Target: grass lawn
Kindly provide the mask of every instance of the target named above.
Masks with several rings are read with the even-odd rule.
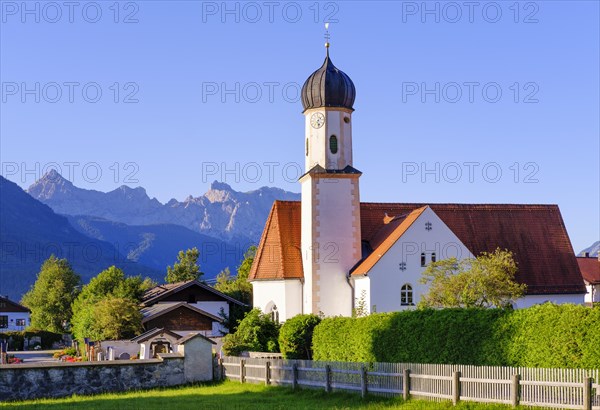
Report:
[[[472,409],[507,410],[511,407],[500,405],[488,405],[469,403],[462,403],[457,407],[453,407],[450,402],[438,403],[416,400],[403,403],[400,398],[369,397],[365,400],[356,394],[336,393],[328,394],[319,390],[301,390],[294,392],[291,388],[279,387],[267,387],[263,385],[244,384],[229,381],[217,384],[210,384],[163,389],[91,396],[76,396],[60,399],[46,399],[22,402],[0,403],[0,407],[24,409],[142,409],[208,409],[212,410],[225,409],[300,409],[328,408],[333,409],[401,409],[405,410],[422,409],[456,409],[463,410]]]

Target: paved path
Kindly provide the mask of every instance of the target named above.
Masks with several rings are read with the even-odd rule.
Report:
[[[55,362],[58,360],[53,358],[54,350],[35,350],[33,351],[9,351],[8,354],[13,355],[18,358],[22,359],[24,363],[38,363],[51,362]]]

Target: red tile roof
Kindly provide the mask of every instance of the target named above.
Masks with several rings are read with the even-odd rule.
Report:
[[[591,284],[600,284],[600,259],[593,257],[577,257],[577,261],[582,275],[585,281]]]
[[[519,268],[516,279],[528,285],[528,294],[585,293],[585,288],[577,261],[558,207],[554,205],[460,204],[429,204],[431,208],[475,256],[483,252],[492,252],[498,247],[511,250]],[[300,202],[276,201],[269,216],[250,275],[250,280],[303,279],[300,245]],[[383,228],[385,215],[406,215],[428,204],[393,203],[361,203],[361,225],[362,239],[372,246],[385,242],[378,234]]]
[[[301,254],[301,217],[300,202],[286,201],[275,201],[267,220],[249,277],[250,280],[303,279],[303,270]]]
[[[396,218],[385,216],[383,222],[384,224],[370,242],[373,251],[360,263],[352,273],[352,275],[365,275],[396,242],[428,207],[424,206],[416,209],[404,216]]]

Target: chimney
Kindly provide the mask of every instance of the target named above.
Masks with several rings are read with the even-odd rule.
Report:
[[[584,255],[585,258],[589,258],[590,257],[590,253],[589,252],[585,252]]]

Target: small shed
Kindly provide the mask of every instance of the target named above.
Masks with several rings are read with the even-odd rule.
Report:
[[[140,359],[150,359],[155,358],[157,354],[166,353],[172,353],[176,351],[176,347],[181,336],[169,330],[162,328],[154,328],[130,340],[139,344],[140,345],[139,356]]]
[[[185,357],[184,366],[184,373],[186,382],[208,381],[213,379],[213,360],[212,351],[213,347],[216,343],[199,333],[194,334],[190,334],[182,338],[177,341],[177,352]]]

